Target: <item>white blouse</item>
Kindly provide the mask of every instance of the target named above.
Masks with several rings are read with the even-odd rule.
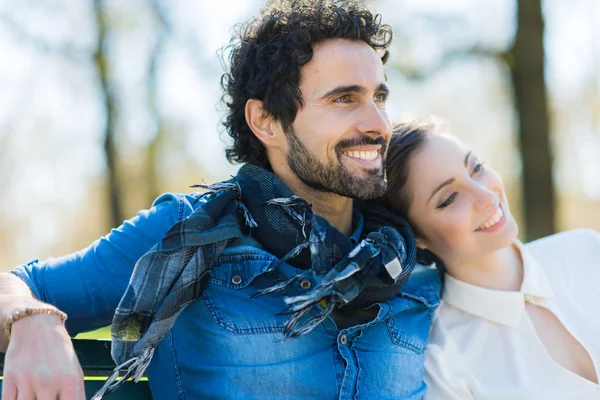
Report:
[[[518,242],[524,264],[524,278],[520,292],[512,292],[486,289],[459,281],[447,275],[445,279],[442,303],[436,312],[427,349],[425,366],[426,400],[476,399],[481,400],[569,400],[600,399],[600,386],[570,371],[554,361],[542,343],[525,308],[525,302],[545,307],[555,314],[565,328],[587,351],[594,365],[598,378],[600,363],[600,234],[591,230],[574,230],[535,241],[524,246]]]

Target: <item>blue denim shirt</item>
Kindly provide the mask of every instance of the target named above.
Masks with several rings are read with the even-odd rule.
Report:
[[[274,272],[265,272],[276,259],[251,238],[247,237],[229,246],[221,255],[201,298],[186,308],[158,347],[147,372],[154,399],[421,399],[425,390],[423,379],[424,353],[433,312],[439,301],[439,278],[435,270],[417,266],[399,296],[374,306],[379,308],[376,318],[368,323],[339,330],[330,317],[309,333],[293,340],[284,340],[282,333],[287,315],[276,315],[284,309],[283,296],[302,293],[309,284],[305,282],[280,293],[253,298],[255,292],[301,271],[286,264]],[[151,209],[142,212],[84,250],[65,257],[22,265],[12,271],[27,283],[37,298],[57,306],[68,314],[67,327],[71,335],[110,324],[115,309],[127,285],[136,261],[158,241],[175,222],[189,215],[199,204],[197,195],[166,194],[158,198]],[[360,235],[360,225],[354,235]]]

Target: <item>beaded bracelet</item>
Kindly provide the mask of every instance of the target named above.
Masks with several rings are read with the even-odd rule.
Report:
[[[63,324],[67,318],[67,314],[55,308],[47,307],[43,307],[41,308],[27,308],[15,311],[12,314],[7,320],[4,325],[5,334],[8,339],[10,339],[12,326],[15,322],[25,317],[33,315],[46,314],[53,314],[59,316]]]

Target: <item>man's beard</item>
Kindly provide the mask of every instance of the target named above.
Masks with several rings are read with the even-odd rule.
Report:
[[[304,184],[313,189],[325,192],[331,192],[341,196],[363,200],[375,199],[384,195],[386,190],[387,184],[385,177],[385,158],[387,145],[383,136],[376,139],[366,136],[345,140],[338,143],[335,148],[337,159],[326,163],[317,159],[299,139],[293,127],[286,130],[286,135],[289,141],[290,149],[287,159],[291,169]],[[359,177],[352,174],[344,165],[342,161],[342,150],[362,145],[377,145],[381,145],[380,154],[382,158],[382,168],[365,169],[367,177]]]

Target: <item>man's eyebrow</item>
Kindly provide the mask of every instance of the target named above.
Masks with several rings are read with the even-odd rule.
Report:
[[[455,178],[451,178],[438,185],[436,188],[433,192],[427,203],[434,197],[436,193],[444,187],[454,182]],[[474,151],[469,151],[466,156],[464,160],[464,164],[467,168],[469,159],[473,152]]]
[[[366,88],[364,86],[356,85],[347,85],[343,86],[339,86],[327,92],[323,95],[322,94],[321,99],[326,99],[324,98],[332,97],[336,95],[352,93],[362,93],[366,92]]]
[[[346,85],[342,86],[339,86],[327,92],[319,98],[324,99],[338,95],[344,94],[355,93],[367,93],[367,88],[363,86],[359,85]],[[375,92],[382,92],[389,93],[390,89],[386,83],[382,83],[377,86]]]
[[[390,90],[389,87],[386,83],[382,83],[377,87],[376,92],[384,92],[387,94],[389,94]]]

